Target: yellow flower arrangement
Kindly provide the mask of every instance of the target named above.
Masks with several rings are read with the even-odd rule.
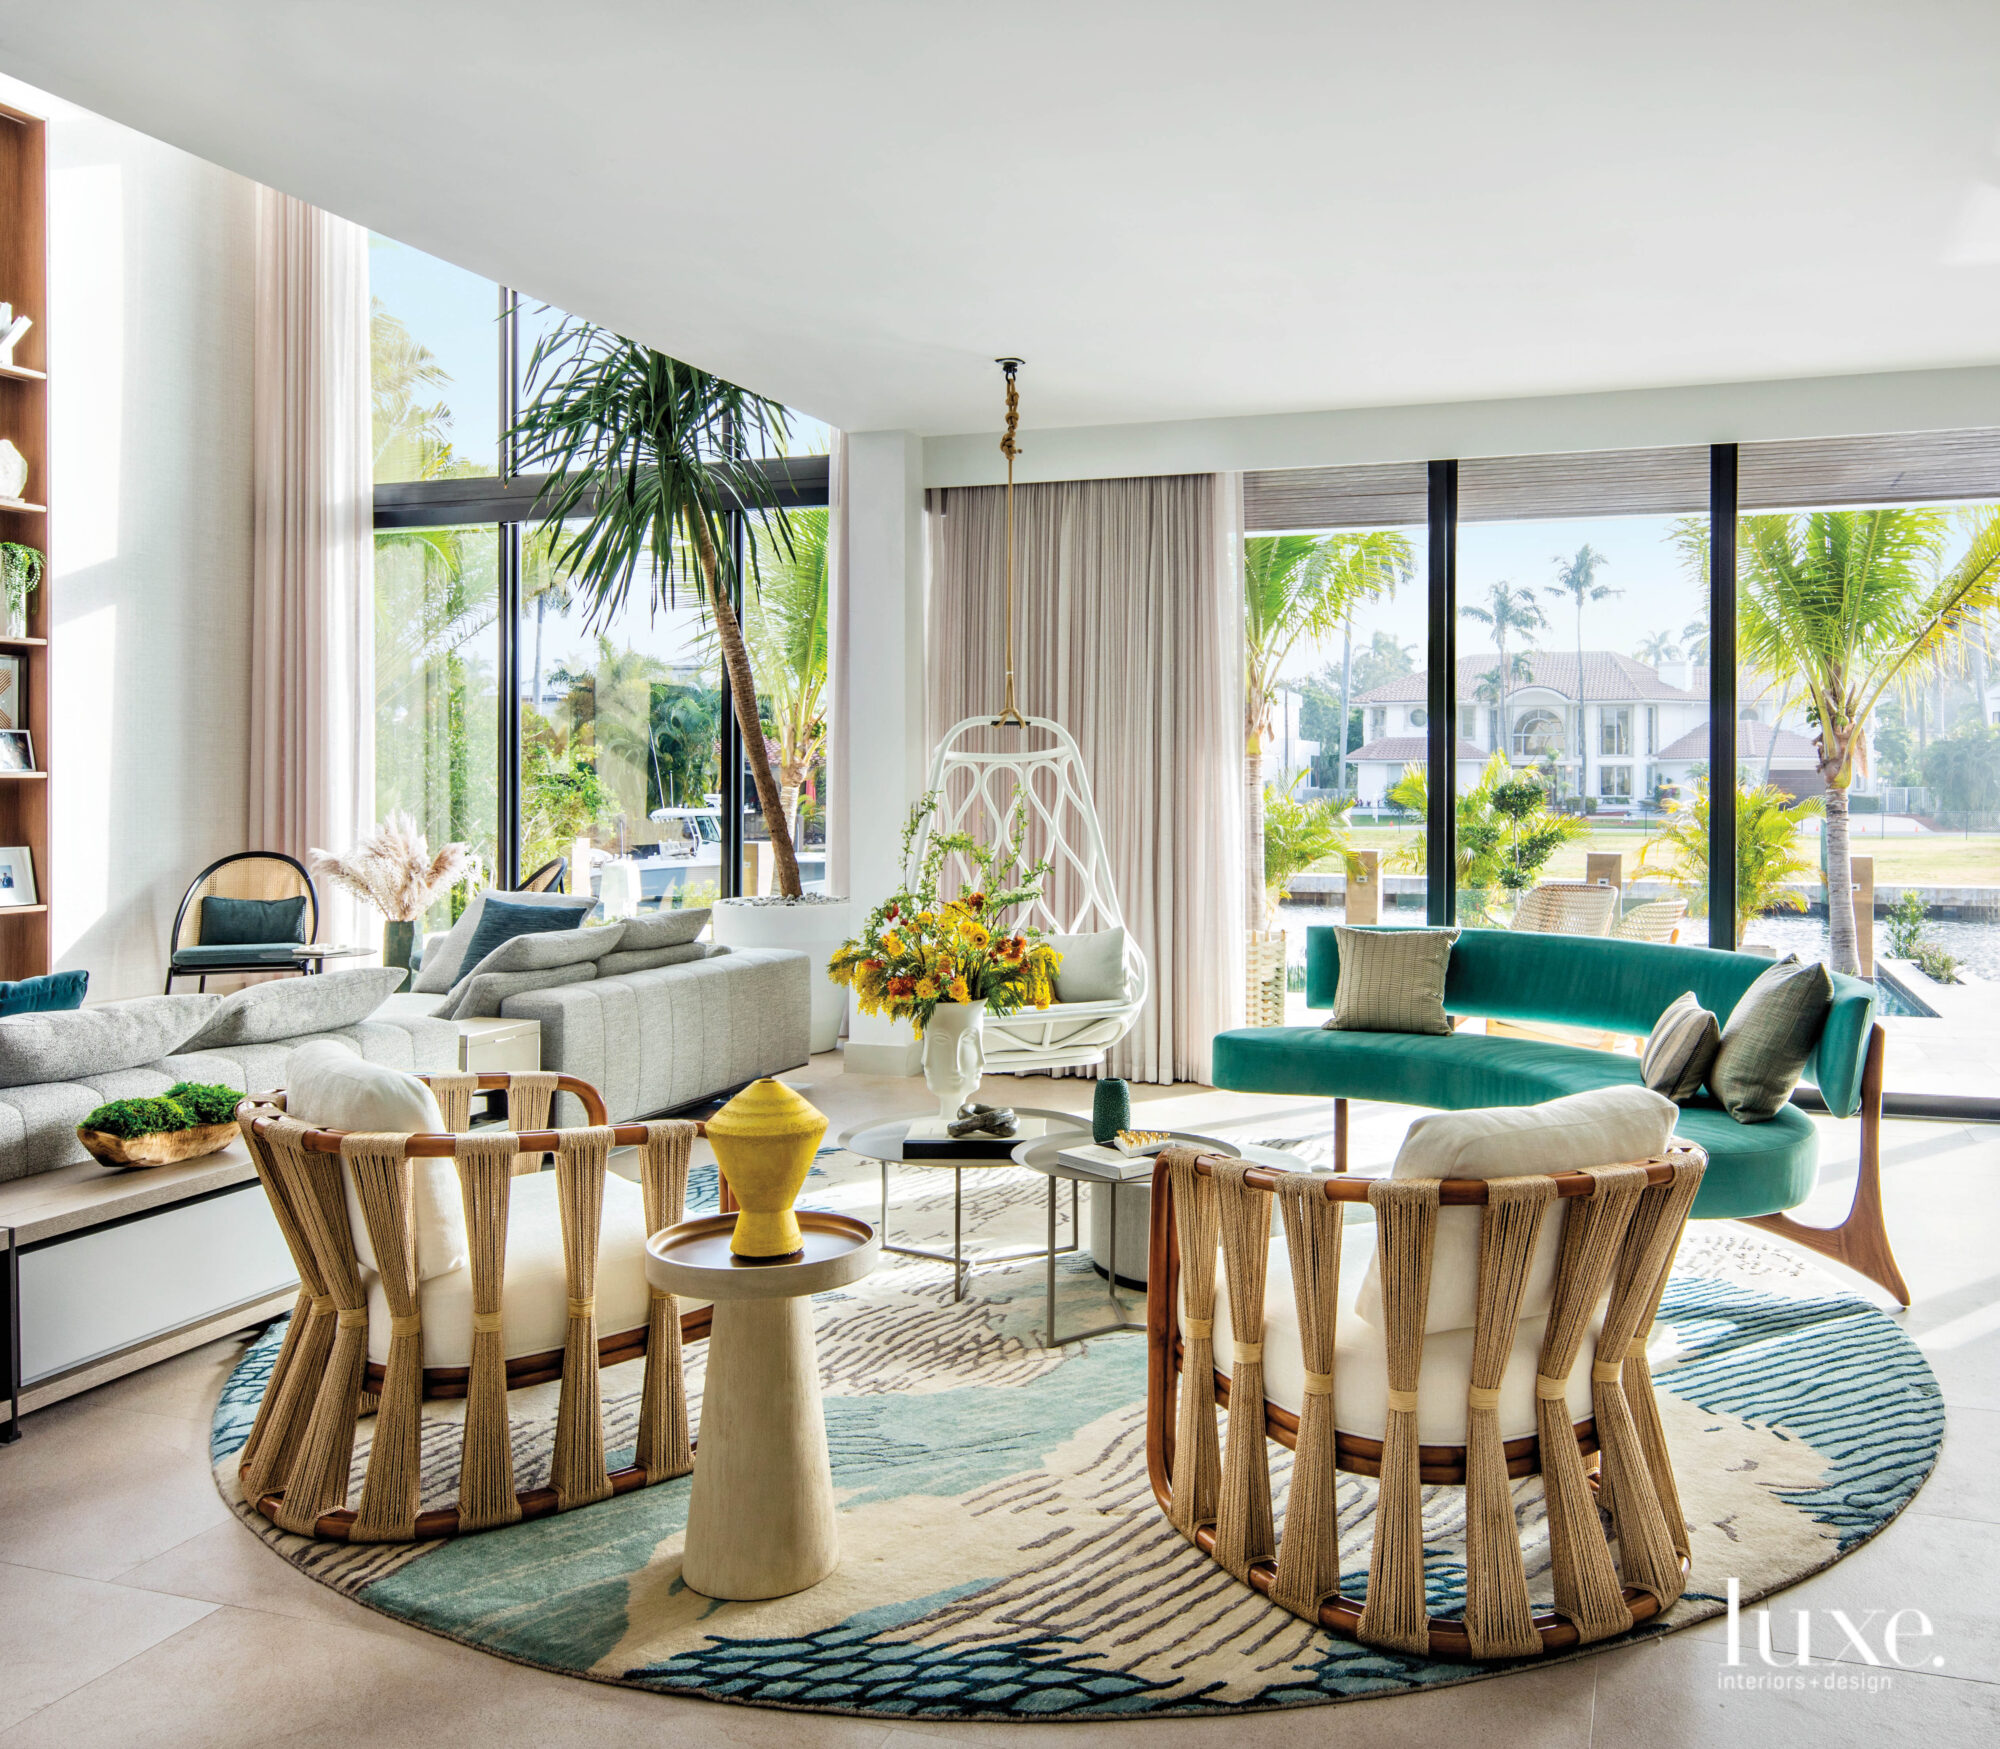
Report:
[[[1038,899],[1048,862],[1022,867],[1017,850],[1024,818],[1018,809],[999,848],[982,847],[965,834],[937,834],[927,842],[915,882],[872,912],[861,932],[837,951],[827,967],[831,980],[854,989],[861,1013],[910,1019],[920,1035],[939,1002],[983,1002],[995,1016],[1048,1006],[1055,1000],[1054,979],[1063,958],[1034,926],[1004,927],[1001,914]],[[978,885],[941,901],[937,888],[948,855],[963,855],[978,869]],[[937,798],[929,794],[914,809],[904,835],[904,866]]]

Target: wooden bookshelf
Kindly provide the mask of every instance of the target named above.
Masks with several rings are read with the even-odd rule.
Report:
[[[0,436],[10,439],[28,461],[28,479],[20,500],[0,500],[0,540],[33,546],[47,555],[52,494],[49,473],[46,124],[42,119],[0,105],[0,299],[35,323],[16,347],[11,366],[0,366]],[[0,980],[47,973],[52,959],[48,905],[53,883],[50,851],[48,774],[53,767],[50,739],[50,579],[45,573],[42,585],[30,598],[26,638],[0,638],[0,652],[21,664],[24,714],[14,726],[30,730],[38,772],[0,780],[0,846],[27,846],[32,856],[38,904],[0,907]]]

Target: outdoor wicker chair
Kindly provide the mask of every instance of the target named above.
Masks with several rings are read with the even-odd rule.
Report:
[[[1273,1171],[1179,1147],[1162,1155],[1154,1176],[1150,1266],[1147,1456],[1154,1493],[1173,1526],[1235,1577],[1304,1619],[1351,1638],[1415,1655],[1464,1661],[1524,1657],[1616,1636],[1667,1608],[1683,1592],[1690,1546],[1648,1368],[1646,1342],[1705,1163],[1698,1149],[1627,1165],[1538,1176],[1359,1179]],[[1426,1615],[1422,1489],[1438,1483],[1465,1488],[1465,1602],[1461,1619]],[[1546,1489],[1554,1610],[1537,1614],[1530,1601],[1510,1482],[1539,1474]],[[1336,1471],[1380,1478],[1365,1590],[1343,1586]],[[1342,1291],[1343,1236],[1351,1238],[1349,1280],[1366,1272],[1369,1224],[1342,1234],[1346,1204],[1372,1204],[1375,1275]],[[1281,1538],[1274,1523],[1267,1440],[1295,1452]],[[1536,1250],[1544,1217],[1561,1208],[1560,1246]],[[1433,1259],[1441,1250],[1437,1299],[1459,1304],[1466,1327],[1433,1303]],[[1600,1497],[1616,1530],[1615,1559],[1599,1517]],[[1476,1243],[1455,1214],[1480,1208]],[[1283,1238],[1270,1239],[1273,1196],[1283,1213]],[[1381,1304],[1362,1319],[1355,1306],[1377,1287]],[[1229,1409],[1226,1450],[1218,1442],[1217,1405]],[[1266,1275],[1290,1285],[1266,1301]],[[1585,1459],[1601,1459],[1602,1495]]]
[[[391,1543],[433,1539],[544,1516],[687,1473],[693,1468],[680,1345],[708,1332],[709,1308],[684,1311],[644,1278],[645,1238],[682,1218],[694,1122],[661,1121],[609,1126],[602,1097],[588,1082],[555,1073],[426,1076],[449,1133],[375,1134],[316,1129],[288,1116],[283,1092],[245,1100],[238,1121],[301,1277],[301,1290],[240,1462],[244,1499],[279,1528],[312,1538]],[[546,1485],[516,1490],[508,1392],[560,1379],[553,1461]],[[423,1401],[466,1399],[457,1502],[423,1510],[419,1483]],[[645,1368],[634,1464],[607,1472],[598,1369],[644,1356]],[[358,1510],[348,1506],[349,1475],[364,1396],[379,1404]],[[516,1128],[466,1131],[473,1093],[504,1089]],[[558,1090],[581,1101],[589,1126],[565,1131],[543,1128]],[[448,1184],[415,1178],[426,1161],[453,1161],[464,1215],[460,1230]],[[641,1186],[606,1173],[613,1145],[640,1149]]]
[[[1680,898],[1645,902],[1633,906],[1620,917],[1612,931],[1614,937],[1670,944],[1677,939],[1680,925],[1688,913],[1688,903]]]
[[[1510,925],[1516,931],[1588,935],[1602,935],[1608,932],[1616,907],[1618,891],[1609,885],[1587,882],[1548,882],[1536,886],[1522,895]]]

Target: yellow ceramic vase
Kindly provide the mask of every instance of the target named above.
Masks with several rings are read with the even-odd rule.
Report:
[[[798,1093],[774,1079],[757,1080],[729,1101],[705,1127],[719,1166],[740,1208],[730,1248],[734,1254],[747,1257],[785,1257],[802,1250],[803,1238],[792,1208],[827,1125],[827,1118]]]

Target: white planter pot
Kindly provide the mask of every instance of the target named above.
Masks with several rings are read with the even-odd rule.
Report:
[[[847,991],[827,977],[827,965],[837,947],[853,933],[859,919],[852,900],[808,897],[800,901],[722,899],[713,907],[712,934],[717,945],[742,948],[768,948],[804,952],[813,962],[810,979],[812,995],[811,1050],[816,1054],[835,1049],[846,1009]]]
[[[983,1001],[970,1003],[940,1002],[922,1036],[925,1084],[939,1100],[940,1117],[948,1122],[956,1118],[962,1104],[977,1091],[984,1071],[983,1026],[986,1006]]]

